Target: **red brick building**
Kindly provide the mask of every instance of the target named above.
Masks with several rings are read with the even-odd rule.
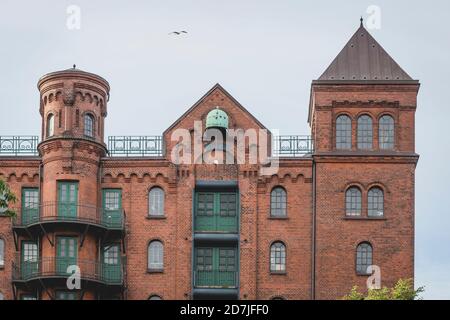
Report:
[[[172,155],[184,156],[186,151],[179,153],[179,132],[186,132],[192,140],[183,146],[208,145],[207,130],[215,130],[229,137],[233,129],[264,131],[265,127],[220,85],[216,85],[175,122],[159,137],[111,137],[105,142],[104,131],[110,87],[107,81],[99,76],[73,68],[47,74],[38,81],[42,127],[41,137],[0,137],[0,176],[18,197],[15,219],[0,215],[0,297],[6,299],[186,299],[206,298],[265,299],[340,299],[354,284],[364,287],[368,276],[367,266],[380,266],[382,285],[391,285],[400,278],[412,278],[414,274],[414,173],[418,159],[414,144],[414,121],[419,83],[406,74],[361,25],[322,76],[312,82],[309,109],[310,136],[269,136],[269,144],[258,135],[256,142],[245,145],[244,161],[240,163],[205,162],[177,163]],[[65,281],[75,271],[69,266],[79,266],[81,289],[69,290]],[[203,152],[205,159],[221,153],[232,154],[228,146]],[[253,149],[269,156],[253,163],[249,160]],[[278,165],[273,174],[263,174],[267,160]],[[195,137],[196,120],[205,130],[205,136]],[[238,139],[234,137],[230,148],[237,149]]]

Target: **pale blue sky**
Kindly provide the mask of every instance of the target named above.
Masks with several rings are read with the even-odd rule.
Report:
[[[358,27],[360,15],[365,16],[368,5],[378,5],[381,10],[381,29],[369,31],[412,77],[421,81],[416,122],[416,150],[421,156],[417,169],[416,200],[416,284],[426,286],[425,298],[450,298],[450,211],[444,204],[449,188],[450,172],[447,162],[450,152],[449,134],[445,131],[449,122],[448,94],[450,86],[450,1],[435,1],[309,1],[263,0],[119,1],[56,0],[46,1],[2,0],[0,4],[0,108],[2,116],[0,135],[40,135],[39,98],[36,83],[40,76],[51,71],[68,68],[74,63],[81,69],[99,74],[109,81],[112,87],[106,126],[106,135],[158,135],[218,81],[268,128],[281,128],[281,134],[308,134],[307,113],[311,80],[321,74]],[[73,3],[81,8],[81,29],[73,32],[66,28],[66,7]],[[168,36],[169,31],[187,29],[188,35],[180,37]]]

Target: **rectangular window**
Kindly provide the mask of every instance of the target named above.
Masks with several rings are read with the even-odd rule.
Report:
[[[26,224],[38,221],[39,217],[39,188],[22,188],[22,224]]]
[[[62,218],[72,218],[77,216],[78,202],[78,182],[60,181],[58,183],[58,216]]]
[[[236,214],[236,194],[234,193],[224,193],[220,194],[220,215],[223,216],[235,216]]]
[[[214,194],[212,193],[200,193],[198,194],[197,215],[202,216],[212,216],[214,213]]]

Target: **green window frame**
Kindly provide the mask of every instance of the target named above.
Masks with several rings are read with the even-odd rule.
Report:
[[[39,188],[27,188],[22,188],[22,223],[26,224],[39,221]]]
[[[68,219],[73,218],[77,216],[78,198],[78,182],[74,181],[58,181],[58,217],[64,219]]]
[[[111,227],[121,227],[123,219],[122,214],[122,189],[115,189],[109,188],[107,189],[103,189],[102,196],[103,194],[103,223]]]

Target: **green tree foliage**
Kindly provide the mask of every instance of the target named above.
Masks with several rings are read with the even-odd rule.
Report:
[[[16,213],[12,210],[7,207],[9,206],[7,205],[15,203],[17,199],[15,195],[10,189],[8,185],[2,180],[0,180],[0,213],[8,216],[15,217]]]
[[[384,287],[380,289],[369,289],[366,295],[358,291],[358,287],[354,286],[351,290],[349,294],[343,297],[344,300],[412,300],[421,299],[419,295],[424,291],[424,287],[419,287],[418,289],[414,289],[412,279],[399,279],[393,288]]]

